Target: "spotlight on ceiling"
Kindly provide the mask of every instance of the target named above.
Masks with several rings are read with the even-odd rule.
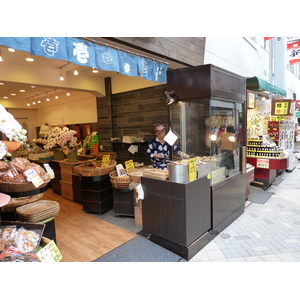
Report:
[[[165,91],[164,93],[167,99],[166,100],[166,104],[169,105],[175,102],[175,97],[174,99],[175,93],[172,89],[172,91]]]

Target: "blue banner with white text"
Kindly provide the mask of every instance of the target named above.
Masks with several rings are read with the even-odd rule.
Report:
[[[139,76],[144,79],[162,83],[166,83],[166,75],[168,64],[143,57],[138,56],[138,54],[122,51],[119,49],[110,48],[108,45],[104,46],[100,46],[95,42],[89,42],[80,38],[64,37],[0,37],[0,46],[9,47],[19,51],[25,51],[31,54],[53,59],[59,59],[77,65],[99,69],[99,70],[112,71],[129,76],[135,77]]]

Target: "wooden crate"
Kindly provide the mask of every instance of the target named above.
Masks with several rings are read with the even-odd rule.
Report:
[[[73,192],[73,188],[72,183],[67,182],[67,181],[62,180],[60,181],[61,189],[61,193],[62,197],[69,200],[74,201]]]
[[[64,161],[62,162],[60,162],[61,178],[61,179],[70,183],[72,183],[72,176],[74,167],[83,162],[68,163],[70,162]]]

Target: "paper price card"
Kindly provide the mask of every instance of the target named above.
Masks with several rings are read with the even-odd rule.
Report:
[[[126,171],[129,171],[135,169],[135,167],[133,161],[134,160],[127,160],[129,161],[125,161],[125,165]]]
[[[35,170],[31,169],[29,169],[24,172],[25,176],[26,174],[27,181],[31,181],[34,185],[36,187],[38,187],[44,183],[43,179],[37,174]]]
[[[49,166],[48,162],[47,164],[44,164],[44,166],[47,172],[50,176],[51,179],[55,178],[55,175],[53,169]]]
[[[188,160],[188,175],[189,181],[195,180],[197,177],[196,160],[195,158]]]
[[[52,239],[52,241],[39,251],[36,253],[39,258],[41,262],[59,262],[62,258],[62,256],[54,241]]]
[[[108,166],[110,162],[110,155],[103,155],[102,162],[102,166]]]

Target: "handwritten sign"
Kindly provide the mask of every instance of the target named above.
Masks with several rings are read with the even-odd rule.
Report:
[[[27,179],[27,181],[29,181],[33,183],[35,187],[38,187],[44,183],[43,179],[38,175],[36,171],[32,169],[27,169],[29,170],[24,171],[24,173]]]
[[[103,155],[102,160],[102,164],[103,168],[104,166],[108,166],[110,162],[110,155]]]
[[[197,177],[196,160],[196,158],[195,158],[188,160],[188,175],[189,181],[195,180]]]
[[[126,171],[129,171],[135,169],[135,167],[133,161],[134,160],[129,160],[124,162]]]
[[[275,105],[275,115],[284,115],[288,114],[288,110],[289,104],[288,102],[276,102]]]
[[[55,174],[53,170],[47,162],[45,165],[44,163],[44,166],[47,172],[50,176],[51,179],[55,178]]]
[[[62,258],[62,256],[54,241],[52,240],[51,242],[46,245],[46,246],[36,253],[39,258],[41,262],[59,262]]]

